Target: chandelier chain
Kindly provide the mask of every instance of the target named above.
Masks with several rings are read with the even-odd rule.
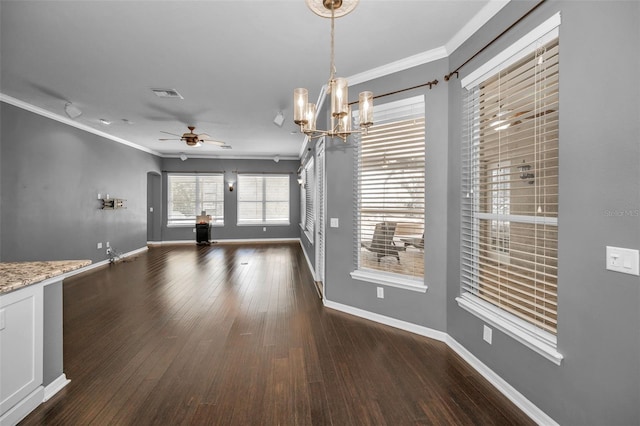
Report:
[[[331,38],[330,36],[331,49],[330,56],[331,54],[330,63],[330,81],[334,80],[336,71],[335,66],[334,38],[335,16],[334,4],[335,3],[331,2]]]

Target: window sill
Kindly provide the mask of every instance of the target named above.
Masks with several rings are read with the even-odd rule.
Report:
[[[545,338],[534,326],[469,293],[464,293],[456,299],[458,305],[465,310],[513,338],[557,365],[560,365],[564,356],[556,350],[555,336],[550,335]]]
[[[374,272],[362,270],[356,270],[350,273],[351,277],[356,280],[398,288],[422,293],[426,293],[428,286],[425,285],[423,281],[407,278],[403,276],[378,272]]]
[[[237,226],[258,226],[256,227],[263,226],[290,226],[289,222],[271,222],[267,223],[237,223]]]

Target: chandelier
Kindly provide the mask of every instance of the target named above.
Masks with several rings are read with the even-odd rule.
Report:
[[[294,93],[294,121],[308,137],[313,138],[324,136],[339,137],[346,141],[347,136],[353,133],[366,133],[368,128],[373,124],[373,93],[368,91],[360,92],[359,97],[359,130],[352,130],[351,109],[348,99],[348,83],[346,79],[335,77],[334,50],[334,38],[335,18],[344,16],[355,8],[359,0],[306,0],[307,6],[319,16],[331,19],[331,35],[330,76],[327,87],[327,91],[331,96],[331,130],[317,130],[316,125],[317,113],[315,103],[308,103],[308,90],[304,88],[295,88]]]

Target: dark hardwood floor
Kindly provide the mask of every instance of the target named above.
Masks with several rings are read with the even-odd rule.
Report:
[[[271,244],[156,247],[131,260],[69,278],[64,283],[64,366],[71,383],[20,423],[26,425],[177,425],[181,424],[204,425],[498,425],[534,423],[443,343],[323,308],[299,244]]]

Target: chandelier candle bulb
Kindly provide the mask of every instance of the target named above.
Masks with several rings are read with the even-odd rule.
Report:
[[[316,132],[316,107],[314,103],[308,103],[307,106],[305,116],[306,120],[306,124],[304,127],[305,132]]]
[[[360,127],[367,128],[373,124],[373,93],[369,91],[364,91],[359,94],[359,109],[360,123]]]
[[[341,118],[346,115],[348,108],[348,81],[344,78],[336,78],[331,81],[331,84],[332,116]]]
[[[345,137],[352,133],[351,121],[351,107],[347,105],[347,111],[345,115],[339,118],[338,127],[338,134]]]
[[[294,122],[298,125],[303,125],[307,124],[306,114],[307,110],[308,100],[308,90],[304,88],[296,88],[294,91]]]

